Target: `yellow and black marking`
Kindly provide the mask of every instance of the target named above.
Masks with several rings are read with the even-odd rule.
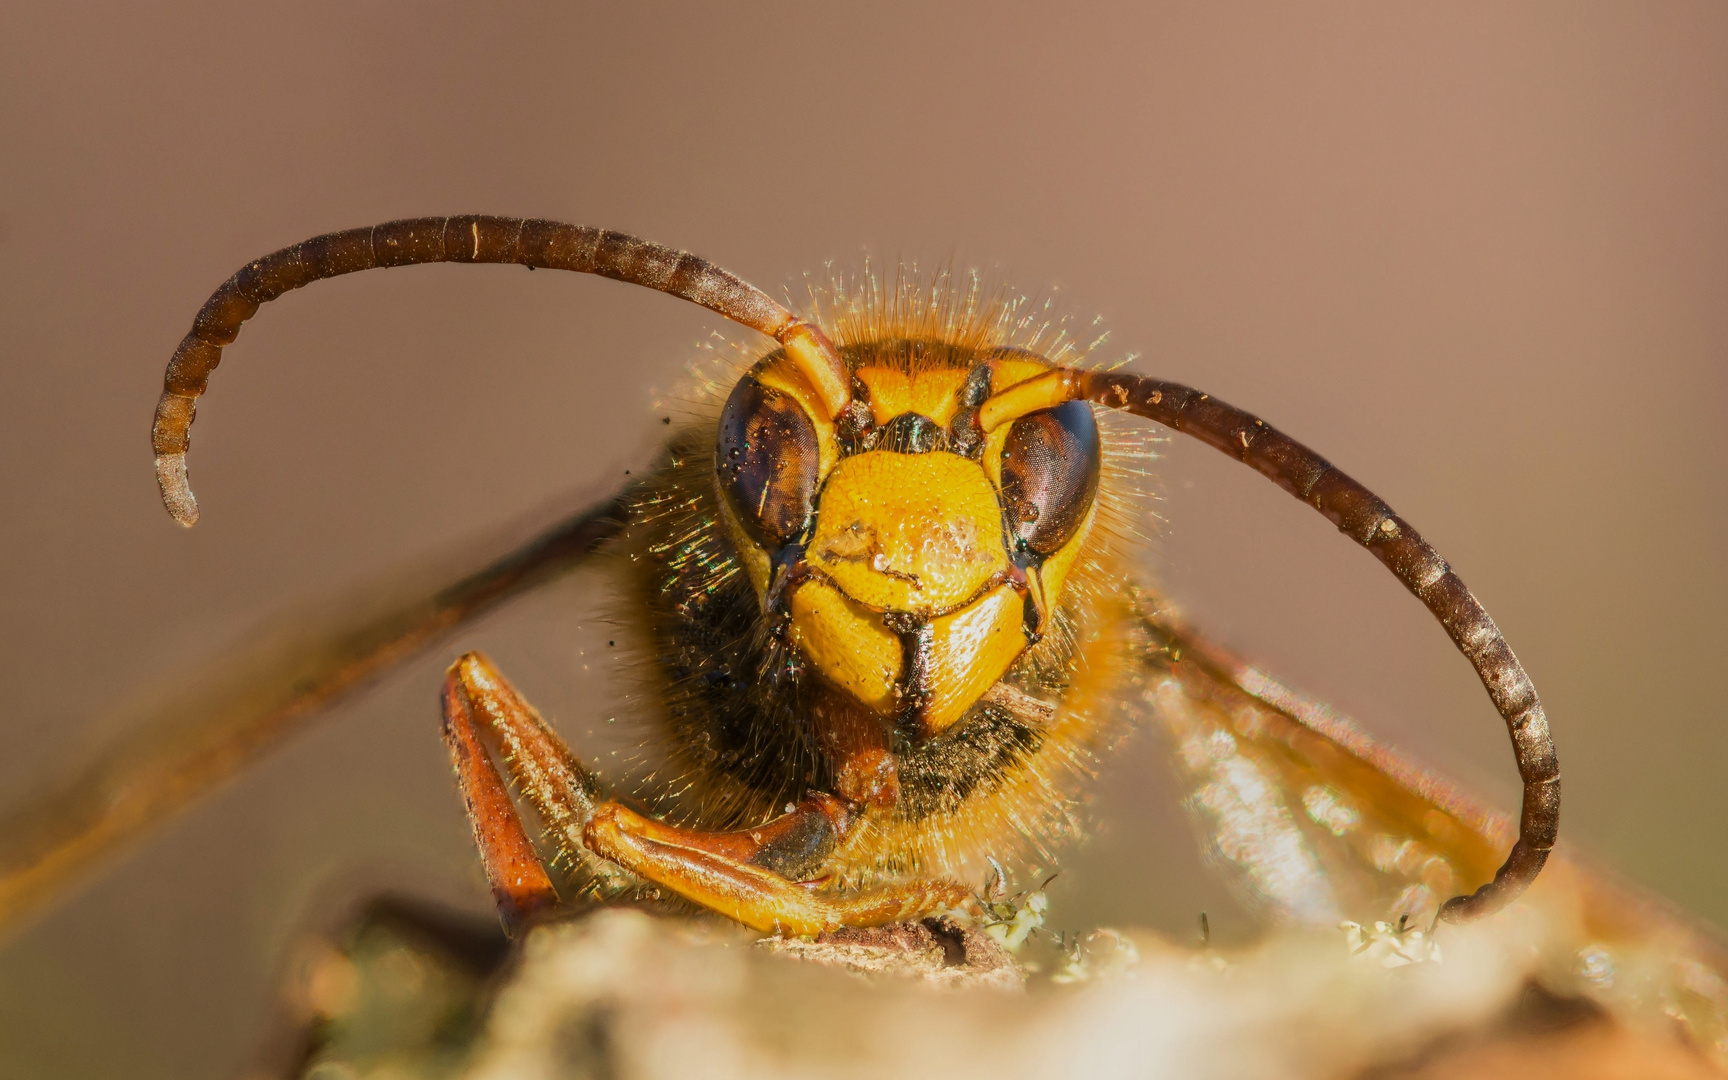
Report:
[[[1124,503],[1142,498],[1148,440],[1082,401],[982,434],[977,409],[990,395],[1049,370],[1048,349],[1068,364],[1080,359],[1051,329],[1011,303],[986,304],[940,280],[887,294],[876,284],[819,297],[852,384],[851,403],[832,423],[823,417],[812,388],[781,350],[759,358],[732,383],[720,417],[681,432],[633,516],[628,543],[641,571],[625,612],[646,612],[670,751],[684,771],[680,816],[711,828],[744,827],[770,819],[811,790],[847,789],[845,747],[835,746],[834,728],[880,727],[897,776],[892,800],[878,798],[820,871],[849,886],[917,875],[982,880],[989,854],[1046,857],[1049,843],[1075,827],[1074,800],[1113,712],[1102,704],[1132,665],[1138,630],[1119,585],[1135,545]]]

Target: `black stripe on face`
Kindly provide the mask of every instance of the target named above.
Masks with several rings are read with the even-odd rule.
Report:
[[[884,612],[883,624],[899,638],[902,650],[901,677],[896,687],[899,708],[894,721],[895,733],[898,739],[915,744],[922,736],[925,714],[931,695],[929,684],[930,654],[933,643],[933,627],[929,620],[896,612]]]

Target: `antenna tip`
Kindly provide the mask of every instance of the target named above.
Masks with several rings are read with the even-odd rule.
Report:
[[[155,461],[158,484],[164,506],[175,521],[184,527],[191,527],[197,522],[199,515],[198,502],[190,489],[185,452],[157,454]]]

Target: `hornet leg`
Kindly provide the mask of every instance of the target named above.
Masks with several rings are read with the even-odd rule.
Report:
[[[816,792],[785,814],[754,828],[724,832],[678,828],[639,814],[613,801],[600,801],[598,784],[557,736],[484,657],[470,652],[449,669],[444,694],[445,733],[481,856],[507,928],[513,930],[559,902],[510,798],[509,789],[482,740],[489,735],[517,790],[532,804],[558,846],[590,883],[584,890],[607,897],[639,890],[643,879],[762,932],[807,936],[847,926],[886,925],[973,903],[967,888],[950,881],[915,881],[845,896],[818,892],[822,880],[808,881],[859,820],[851,802]]]

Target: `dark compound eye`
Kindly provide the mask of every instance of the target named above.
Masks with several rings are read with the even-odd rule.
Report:
[[[1076,401],[1026,415],[1012,424],[1003,450],[1001,495],[1007,528],[1018,549],[1041,560],[1058,551],[1074,534],[1094,500],[1099,482],[1101,455],[1098,429],[1090,404]]]
[[[815,426],[796,399],[747,376],[736,385],[725,406],[719,428],[716,463],[720,486],[752,537],[769,550],[781,548],[803,534],[811,516],[818,475],[819,453]]]

